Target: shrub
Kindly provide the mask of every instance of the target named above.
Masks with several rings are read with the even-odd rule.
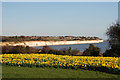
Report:
[[[64,52],[59,50],[53,49],[48,46],[43,46],[42,53],[53,54],[59,55],[62,54],[63,56]]]
[[[71,49],[73,48],[69,47],[68,52],[69,53],[71,53]]]
[[[80,52],[78,51],[80,50],[74,49],[72,50],[70,46],[68,49],[64,48],[59,50],[53,49],[48,46],[43,46],[42,53],[52,54],[61,55],[75,55]]]
[[[69,54],[68,49],[64,48],[63,48],[59,50],[60,54],[65,55],[70,55],[70,52]]]
[[[89,48],[84,51],[83,54],[83,55],[88,56],[99,56],[100,50],[100,48],[96,47],[92,44],[90,44]]]
[[[2,51],[3,55],[5,53],[13,54],[24,53],[37,53],[38,51],[39,50],[28,46],[24,47],[26,46],[4,46],[2,47]]]
[[[74,50],[71,50],[71,55],[75,55],[80,52],[80,51],[76,49],[72,49]]]
[[[51,50],[53,50],[48,46],[43,46],[42,53],[47,53]]]
[[[102,55],[105,57],[110,57],[108,56],[112,57],[116,57],[114,56],[119,57],[119,55],[117,49],[115,49],[111,48],[113,49],[106,50],[104,54]],[[119,50],[120,50],[120,49],[119,48]]]

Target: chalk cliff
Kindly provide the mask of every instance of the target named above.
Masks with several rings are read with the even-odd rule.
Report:
[[[94,43],[99,43],[104,41],[102,40],[93,40],[85,41],[87,40],[83,41],[26,41],[17,43],[13,42],[0,42],[0,46],[7,46],[7,45],[11,46],[15,46],[20,45],[33,47],[31,46],[39,46],[52,45],[64,45],[77,44],[81,44]]]

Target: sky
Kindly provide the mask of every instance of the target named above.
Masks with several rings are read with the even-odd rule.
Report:
[[[105,34],[106,31],[108,27],[118,19],[118,3],[116,2],[3,2],[2,5],[2,35],[5,36],[14,36],[18,35],[33,36],[89,36],[93,37],[95,36],[103,39],[107,39],[107,37]]]

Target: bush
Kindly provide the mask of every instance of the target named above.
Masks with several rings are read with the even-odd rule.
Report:
[[[80,50],[74,49],[72,50],[70,46],[68,49],[64,48],[60,50],[53,49],[48,46],[43,46],[42,52],[41,53],[53,54],[60,55],[75,55],[80,52],[78,51]]]
[[[118,49],[115,49],[111,48],[113,49],[106,50],[104,54],[102,55],[105,57],[110,57],[108,56],[113,57],[119,57],[118,50]],[[120,54],[120,51],[119,52]],[[120,50],[120,49],[119,49],[119,50]]]
[[[12,54],[25,53],[37,53],[38,51],[39,50],[28,46],[24,47],[26,46],[3,46],[2,48],[2,52],[3,54],[7,53]]]
[[[48,46],[43,46],[42,52],[41,53],[54,54],[58,55],[62,54],[63,56],[64,52],[59,50],[53,49]]]
[[[50,50],[54,50],[52,49],[48,46],[43,46],[42,53],[48,53]]]
[[[58,50],[66,54],[68,54],[68,50],[65,48],[60,49],[62,50]]]
[[[69,47],[68,52],[69,53],[71,53],[71,49],[73,48]]]
[[[71,52],[71,55],[75,55],[80,52],[79,50],[75,49],[74,48]]]
[[[48,51],[48,54],[54,54],[58,55],[63,54],[63,53],[57,50],[53,49],[53,50]]]
[[[100,48],[96,47],[92,44],[90,44],[89,48],[84,51],[83,54],[85,56],[99,56],[100,50]]]

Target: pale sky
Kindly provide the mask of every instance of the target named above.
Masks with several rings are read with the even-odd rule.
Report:
[[[106,39],[106,37],[105,33],[108,27],[114,22],[118,19],[118,3],[116,2],[3,2],[2,5],[2,17],[3,25],[2,34],[3,36],[14,35],[12,36],[19,35],[40,36],[70,36],[68,35],[77,36],[89,36],[93,37],[94,36],[99,37],[103,39]]]

